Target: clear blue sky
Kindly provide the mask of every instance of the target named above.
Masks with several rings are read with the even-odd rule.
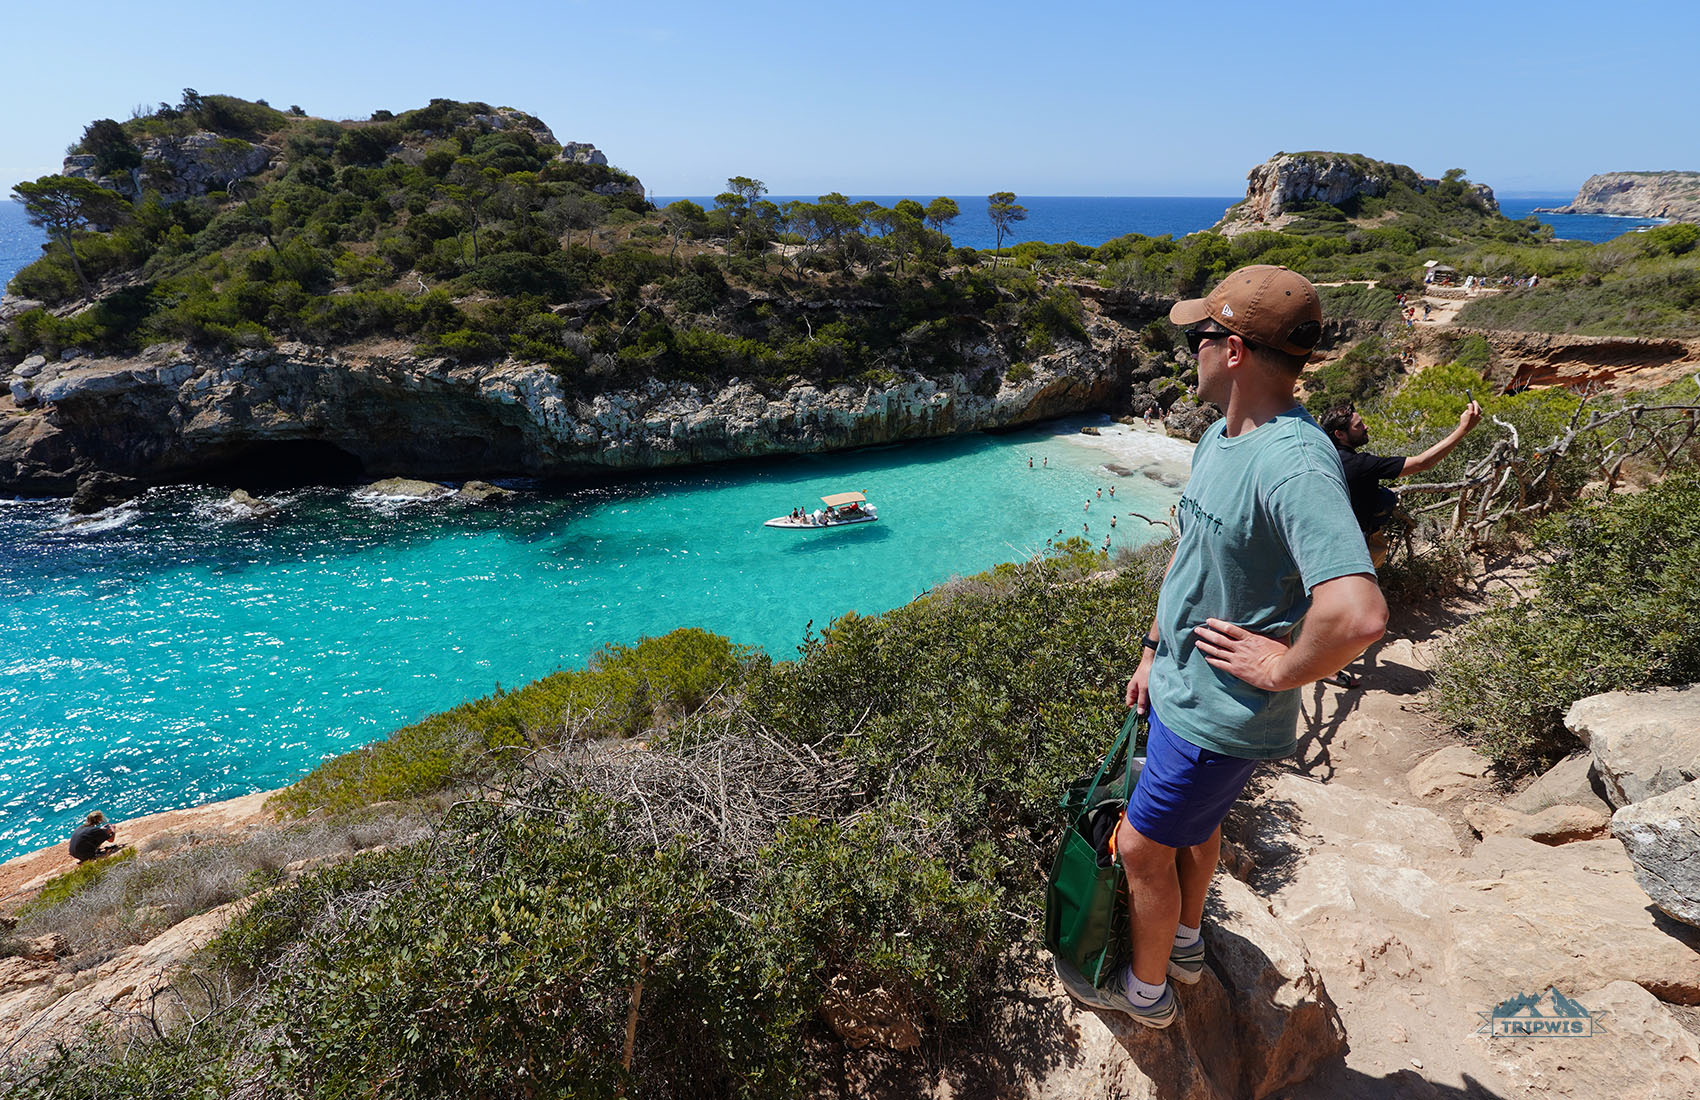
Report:
[[[493,0],[472,3],[297,0],[280,6],[186,0],[166,5],[7,3],[0,83],[0,188],[53,171],[88,122],[179,99],[183,88],[257,98],[335,119],[422,106],[434,95],[518,107],[540,116],[562,140],[591,141],[658,195],[715,194],[734,173],[762,178],[774,194],[914,194],[1239,195],[1248,169],[1280,150],[1337,149],[1407,164],[1431,176],[1456,166],[1501,192],[1574,190],[1592,172],[1700,168],[1700,130],[1690,118],[1700,5],[1684,2],[1518,4],[1491,0],[1425,4],[1060,2],[768,2],[719,3]]]

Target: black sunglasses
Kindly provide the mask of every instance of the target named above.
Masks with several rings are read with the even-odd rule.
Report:
[[[1233,334],[1224,328],[1206,329],[1195,327],[1183,331],[1189,350],[1193,355],[1197,354],[1203,342],[1207,340],[1224,338]]]

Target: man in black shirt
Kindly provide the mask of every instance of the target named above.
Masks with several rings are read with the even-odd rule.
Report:
[[[93,811],[87,817],[85,824],[74,831],[69,843],[70,854],[80,863],[113,854],[120,850],[118,846],[110,843],[115,840],[115,827],[105,823],[104,815],[99,811]]]
[[[1334,407],[1322,419],[1320,424],[1334,441],[1343,467],[1352,508],[1371,552],[1373,564],[1379,568],[1387,556],[1391,544],[1379,533],[1392,517],[1398,502],[1397,496],[1380,482],[1422,472],[1434,467],[1471,431],[1481,418],[1480,406],[1472,400],[1460,416],[1458,426],[1442,440],[1415,456],[1383,456],[1359,451],[1368,443],[1368,432],[1360,416],[1350,404]]]

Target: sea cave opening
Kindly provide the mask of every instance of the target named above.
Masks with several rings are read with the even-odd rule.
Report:
[[[365,465],[358,457],[329,442],[318,440],[252,441],[222,454],[216,461],[205,464],[201,472],[201,480],[214,485],[252,490],[273,490],[315,485],[344,484],[364,480]]]

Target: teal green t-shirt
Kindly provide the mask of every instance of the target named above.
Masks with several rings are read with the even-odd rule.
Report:
[[[1265,692],[1209,665],[1195,644],[1194,628],[1213,616],[1254,632],[1284,639],[1293,634],[1308,611],[1314,586],[1340,576],[1375,573],[1366,546],[1352,511],[1340,462],[1329,438],[1302,408],[1294,408],[1237,437],[1226,437],[1220,420],[1206,431],[1195,449],[1190,479],[1177,508],[1178,542],[1174,560],[1162,585],[1156,614],[1160,642],[1148,684],[1154,706],[1166,726],[1183,738],[1203,748],[1243,758],[1270,759],[1288,755],[1296,749],[1299,691]]]

